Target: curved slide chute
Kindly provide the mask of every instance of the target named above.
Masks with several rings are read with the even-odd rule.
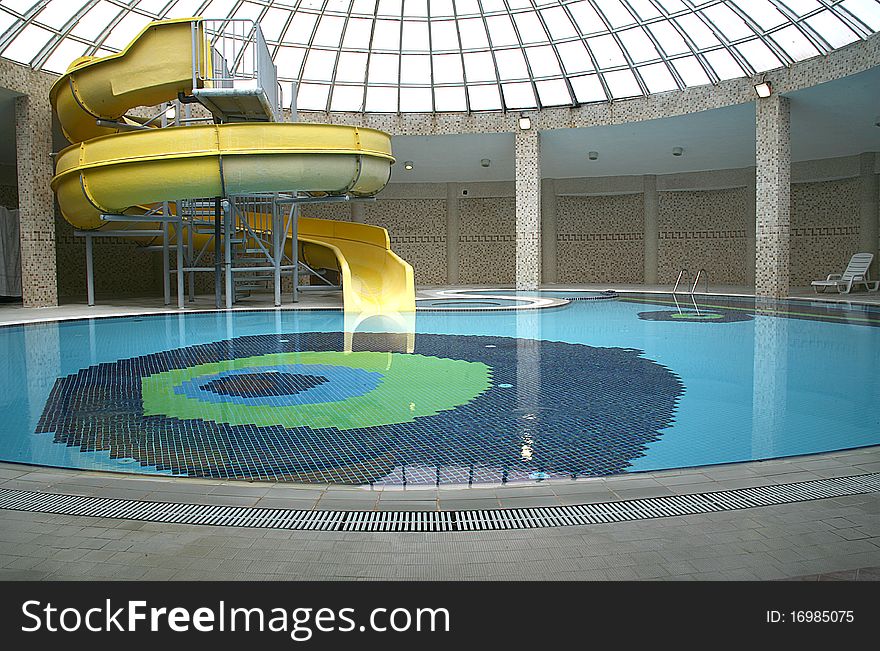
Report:
[[[75,143],[58,154],[52,186],[64,218],[79,230],[99,230],[108,226],[101,214],[143,214],[145,205],[230,195],[295,191],[370,197],[387,185],[393,160],[389,134],[372,129],[328,124],[254,122],[127,130],[138,122],[125,116],[134,107],[160,104],[193,91],[193,57],[210,57],[207,41],[200,33],[196,18],[151,23],[118,55],[76,61],[52,88],[51,99],[65,134]],[[306,262],[320,260],[318,266],[340,271],[345,310],[383,314],[415,309],[412,267],[391,251],[387,231],[379,227],[327,220],[302,219],[298,232],[299,250]],[[99,126],[98,121],[120,123],[120,128]],[[196,235],[196,245],[207,236]],[[136,228],[151,228],[142,222]]]

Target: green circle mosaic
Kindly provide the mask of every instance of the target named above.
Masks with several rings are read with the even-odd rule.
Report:
[[[311,352],[280,353],[235,359],[166,371],[143,378],[141,384],[144,416],[167,416],[184,420],[195,419],[237,425],[297,427],[351,429],[411,422],[417,417],[435,415],[471,401],[490,387],[492,370],[484,363],[412,354],[377,352],[350,352],[322,351]],[[338,401],[289,405],[251,405],[202,400],[174,391],[178,387],[197,378],[246,369],[264,370],[292,365],[321,365],[350,367],[380,374],[381,379],[375,389],[364,394],[344,398]]]

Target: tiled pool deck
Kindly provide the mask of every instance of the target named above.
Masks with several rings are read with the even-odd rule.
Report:
[[[193,579],[197,580],[392,579],[553,579],[616,580],[620,579],[731,580],[801,579],[877,580],[880,576],[880,492],[753,508],[614,523],[502,531],[404,532],[306,531],[181,524],[0,509],[0,579]],[[572,481],[533,482],[512,486],[417,488],[368,488],[171,478],[66,470],[0,463],[0,489],[160,502],[264,508],[360,511],[447,511],[522,508],[592,504],[767,486],[880,472],[880,446],[786,459]],[[144,311],[146,306],[122,308],[61,307],[50,311],[0,308],[0,322],[93,314]]]

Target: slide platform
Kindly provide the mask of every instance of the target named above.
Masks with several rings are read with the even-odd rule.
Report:
[[[101,221],[100,214],[143,214],[142,206],[180,200],[245,194],[295,191],[371,197],[388,183],[393,162],[389,135],[374,129],[324,124],[252,122],[131,130],[98,126],[97,119],[129,125],[136,122],[124,116],[133,107],[159,104],[193,92],[193,57],[210,57],[210,47],[198,31],[200,47],[193,47],[197,18],[150,23],[119,55],[77,60],[53,86],[50,97],[64,132],[74,144],[58,154],[52,186],[65,219],[80,230],[118,229],[120,224]],[[342,279],[345,310],[380,314],[415,310],[412,267],[391,251],[387,231],[379,227],[331,220],[301,219],[298,232],[298,251],[309,266],[338,270]],[[134,228],[153,228],[159,225],[140,222]],[[196,245],[209,235],[196,235]]]

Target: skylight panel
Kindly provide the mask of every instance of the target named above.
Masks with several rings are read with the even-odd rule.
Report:
[[[771,38],[795,61],[803,60],[820,54],[816,48],[804,35],[797,26],[791,25],[771,34]]]
[[[336,80],[343,82],[358,82],[362,83],[365,79],[367,62],[367,53],[349,52],[342,51],[339,56],[338,62],[336,66]]]
[[[467,110],[466,97],[465,90],[463,86],[457,87],[444,87],[434,88],[435,111],[463,111]]]
[[[389,50],[399,50],[400,44],[400,21],[382,20],[375,20],[374,33],[372,43],[372,49]]]
[[[489,14],[495,12],[507,12],[507,7],[503,0],[480,0],[480,4],[483,14]]]
[[[581,40],[559,43],[556,47],[561,61],[567,73],[570,74],[592,71],[594,69],[593,64],[585,45]]]
[[[429,7],[432,18],[442,17],[447,18],[451,18],[455,15],[453,3],[453,0],[430,0]]]
[[[509,15],[489,16],[486,20],[492,44],[494,47],[520,44]]]
[[[278,42],[285,26],[290,12],[274,8],[269,8],[261,20],[260,25],[265,39],[270,42]]]
[[[590,34],[607,31],[607,27],[589,3],[581,1],[572,3],[566,6],[578,26],[582,34]]]
[[[840,6],[849,12],[866,25],[873,31],[880,31],[880,5],[874,0],[844,0]]]
[[[669,22],[655,22],[647,26],[667,56],[672,56],[690,52],[690,49],[675,28]]]
[[[604,73],[604,78],[613,99],[619,99],[638,96],[643,94],[633,73],[630,69],[626,69],[612,72]]]
[[[458,17],[466,16],[479,15],[481,11],[477,0],[454,0],[455,9]]]
[[[428,4],[427,0],[405,0],[403,11],[403,15],[409,17],[428,17]]]
[[[576,98],[579,103],[586,103],[608,100],[597,74],[583,76],[570,78],[569,81],[575,93]]]
[[[278,76],[289,79],[297,79],[305,53],[305,49],[283,46],[277,50],[274,58],[274,62],[278,72]]]
[[[433,108],[432,104],[433,100],[432,92],[430,87],[426,88],[401,88],[400,93],[400,110],[404,112],[430,112]]]
[[[638,70],[647,88],[650,93],[659,93],[678,89],[678,85],[665,63],[657,63],[640,67]]]
[[[757,72],[761,72],[781,67],[782,63],[762,41],[757,39],[737,45],[736,48]]]
[[[394,84],[398,83],[399,79],[399,55],[395,54],[381,54],[373,53],[370,58],[369,67],[369,74],[368,81],[372,84],[376,83],[385,84],[385,83]]]
[[[349,9],[350,4],[350,0],[326,0],[326,5],[323,9],[327,12],[342,13],[347,13]]]
[[[519,49],[509,49],[505,50],[499,50],[495,52],[500,80],[506,80],[525,79],[529,77],[528,70],[523,52]]]
[[[547,9],[542,9],[541,14],[547,26],[550,36],[554,39],[563,39],[577,36],[577,32],[564,9],[560,7],[554,7]]]
[[[512,109],[532,108],[537,106],[534,92],[531,83],[525,82],[520,83],[502,84],[502,91],[506,107]]]
[[[140,0],[137,4],[138,9],[148,12],[153,15],[161,16],[166,6],[170,4],[169,0]]]
[[[336,85],[333,90],[330,107],[330,111],[341,111],[345,112],[356,111],[360,111],[364,95],[364,86],[344,86]]]
[[[340,44],[342,32],[345,23],[345,19],[341,17],[324,14],[321,18],[315,33],[313,44],[319,46],[332,47],[336,47]]]
[[[496,80],[493,60],[490,52],[478,52],[476,53],[465,53],[463,56],[466,75],[469,82],[492,81]]]
[[[704,53],[705,59],[720,80],[724,80],[742,77],[746,74],[740,65],[726,49],[721,48]]]
[[[848,44],[858,39],[857,35],[838,18],[830,12],[826,10],[806,19],[806,23],[810,25],[832,48],[838,48]]]
[[[258,20],[262,12],[263,7],[251,2],[243,2],[235,12],[233,17],[237,19],[247,19],[255,21]]]
[[[781,25],[789,23],[789,20],[768,0],[735,0],[735,4],[766,32]]]
[[[326,110],[327,101],[330,85],[322,84],[300,83],[298,87],[297,104],[297,109],[312,110]]]
[[[556,76],[562,74],[558,60],[553,50],[550,46],[527,47],[525,50],[532,73],[534,77]]]
[[[634,24],[635,21],[629,11],[623,6],[619,0],[596,0],[596,4],[612,28],[618,28]]]
[[[606,35],[598,37],[587,39],[588,46],[593,54],[600,69],[603,69],[617,66],[626,65],[626,60],[619,46],[611,35]]]
[[[752,37],[755,35],[753,30],[737,15],[730,8],[723,4],[717,4],[703,10],[704,14],[729,41],[734,41]]]
[[[699,17],[694,14],[686,14],[675,19],[687,35],[699,49],[704,49],[720,45],[720,41],[712,31]]]
[[[402,0],[379,0],[377,12],[378,16],[395,17],[400,18],[402,15]]]
[[[497,110],[501,109],[501,104],[498,86],[493,84],[491,85],[484,85],[468,86],[467,90],[470,102],[470,106],[472,110]]]
[[[463,68],[461,54],[448,54],[432,55],[434,84],[459,83],[463,83]]]
[[[401,60],[400,78],[401,84],[408,84],[431,85],[431,74],[430,55],[402,55]]]
[[[696,86],[708,84],[711,81],[703,68],[694,55],[673,60],[672,63],[683,82],[686,86]]]
[[[509,8],[514,10],[517,9],[532,8],[531,0],[506,0]]]
[[[459,48],[458,32],[454,21],[450,20],[435,20],[431,22],[431,47],[433,51],[455,50]]]
[[[64,39],[59,44],[43,66],[43,69],[60,74],[65,72],[71,63],[76,59],[85,54],[88,46],[80,42],[75,41],[71,39]]]
[[[87,40],[94,41],[107,27],[110,23],[120,12],[120,8],[103,0],[97,4],[82,17],[71,31],[73,35],[78,36]]]
[[[209,19],[226,18],[229,16],[236,3],[236,0],[213,0],[204,10],[201,14],[204,17]]]
[[[405,51],[429,51],[430,47],[429,32],[428,23],[423,21],[415,21],[405,20],[403,23],[402,42],[401,49]]]
[[[372,32],[373,21],[368,19],[351,17],[348,21],[343,38],[342,47],[350,49],[368,49],[370,45],[370,40]]]
[[[659,4],[670,14],[682,11],[687,9],[687,6],[680,0],[658,0]]]
[[[631,58],[635,63],[639,63],[656,59],[660,57],[653,43],[641,27],[620,31],[619,36],[623,46]]]
[[[3,0],[2,5],[20,14],[24,14],[34,6],[37,2],[37,0]]]
[[[284,41],[289,43],[308,44],[318,18],[316,14],[299,11],[294,14],[289,26],[284,36]]]
[[[572,100],[564,80],[560,79],[554,80],[536,81],[536,86],[542,106],[551,106],[570,105]]]
[[[642,20],[649,20],[661,16],[661,14],[650,0],[626,0],[629,5],[637,14]]]
[[[365,111],[392,113],[398,111],[398,92],[397,88],[380,87],[368,87],[366,96]]]
[[[129,13],[112,28],[104,42],[105,45],[114,49],[121,50],[129,44],[139,32],[151,22],[151,18],[135,13]]]
[[[544,28],[536,14],[532,12],[522,12],[513,15],[521,39],[523,43],[531,43],[548,42],[548,37]]]
[[[459,20],[458,24],[462,47],[465,49],[476,49],[488,47],[488,41],[482,18],[475,19],[469,19]]]
[[[11,14],[7,13],[6,11],[0,10],[0,35],[6,32],[9,27],[19,20]]]
[[[375,0],[354,0],[351,11],[352,15],[373,17],[375,12],[376,4]]]
[[[336,59],[336,52],[327,50],[311,49],[308,54],[303,74],[304,79],[316,81],[329,81],[332,77],[333,69]]]
[[[35,25],[27,25],[16,37],[0,54],[5,57],[21,63],[29,63],[48,42],[53,38],[54,34],[51,32]]]
[[[816,0],[783,0],[786,7],[799,16],[803,16],[822,7],[822,5]]]
[[[166,18],[183,18],[195,16],[199,8],[202,3],[201,0],[177,0],[171,8],[166,13]]]
[[[82,9],[82,4],[78,4],[67,0],[52,0],[36,15],[36,20],[42,24],[60,30],[76,13]]]

